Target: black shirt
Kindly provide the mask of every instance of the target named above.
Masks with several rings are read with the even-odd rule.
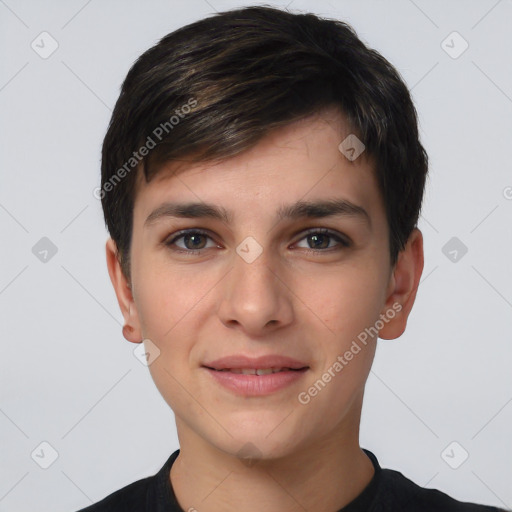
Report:
[[[374,465],[375,473],[372,479],[360,495],[338,512],[465,512],[496,512],[505,510],[494,507],[458,501],[452,498],[438,490],[421,488],[398,471],[381,468],[377,459],[373,453],[367,450],[363,449]],[[179,505],[174,494],[169,477],[171,467],[179,453],[177,449],[169,458],[157,474],[137,481],[111,494],[97,503],[76,512],[185,512]]]

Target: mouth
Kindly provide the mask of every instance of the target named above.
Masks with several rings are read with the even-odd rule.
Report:
[[[206,363],[202,365],[214,382],[233,393],[246,397],[260,397],[272,394],[298,385],[310,367],[303,362],[285,356],[273,355],[268,355],[256,358],[243,355],[234,355]]]
[[[211,367],[205,366],[207,368],[219,372],[227,372],[235,374],[252,375],[257,375],[259,376],[285,372],[301,372],[305,371],[310,367],[294,368],[285,367],[267,368],[225,368],[219,369]]]
[[[234,373],[258,374],[261,375],[286,371],[295,371],[302,370],[309,367],[305,362],[287,356],[275,354],[269,354],[258,357],[252,357],[242,354],[238,354],[224,357],[213,361],[204,362],[203,366],[210,369],[220,371],[226,371]]]
[[[275,393],[294,389],[302,383],[301,388],[304,387],[303,379],[309,367],[296,368],[282,367],[258,368],[228,368],[218,369],[205,366],[205,370],[213,380],[212,383],[218,384],[224,389],[239,396],[248,397],[261,397],[268,396]]]

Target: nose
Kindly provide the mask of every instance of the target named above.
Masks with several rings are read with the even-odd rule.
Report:
[[[275,262],[271,262],[267,250],[263,250],[262,254],[255,260],[249,263],[237,254],[234,257],[234,265],[223,281],[220,291],[222,295],[218,311],[219,317],[223,324],[230,328],[236,327],[251,337],[262,337],[276,330],[288,325],[293,321],[294,313],[292,300],[293,294],[286,282],[287,280],[283,269],[279,270],[279,266]]]

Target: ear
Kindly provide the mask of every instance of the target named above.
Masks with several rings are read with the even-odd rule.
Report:
[[[422,234],[419,229],[415,228],[412,232],[404,248],[399,254],[398,259],[390,279],[387,291],[385,307],[381,312],[388,320],[378,334],[381,339],[395,339],[401,336],[405,330],[408,317],[414,303],[424,265],[423,240]],[[396,313],[394,317],[389,316],[392,310]]]
[[[109,238],[106,243],[106,256],[108,271],[111,281],[115,291],[118,303],[124,318],[123,336],[129,341],[135,343],[140,343],[143,339],[138,315],[136,305],[134,300],[130,283],[124,274],[121,267],[119,255],[116,244],[112,238]]]

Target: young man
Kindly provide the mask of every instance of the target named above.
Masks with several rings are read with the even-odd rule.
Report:
[[[125,322],[123,333],[128,341],[144,344],[154,383],[175,414],[180,447],[156,475],[133,483],[85,510],[89,512],[110,511],[286,512],[427,511],[490,511],[496,508],[456,501],[440,491],[421,488],[398,472],[381,468],[374,453],[359,447],[359,425],[365,384],[374,358],[377,338],[394,339],[402,334],[415,299],[423,266],[422,236],[417,226],[427,172],[427,156],[418,138],[416,113],[407,89],[396,70],[378,53],[366,47],[347,24],[306,14],[293,14],[268,7],[251,7],[219,14],[172,32],[138,59],[125,80],[103,146],[101,199],[110,236],[106,246],[108,269]]]

